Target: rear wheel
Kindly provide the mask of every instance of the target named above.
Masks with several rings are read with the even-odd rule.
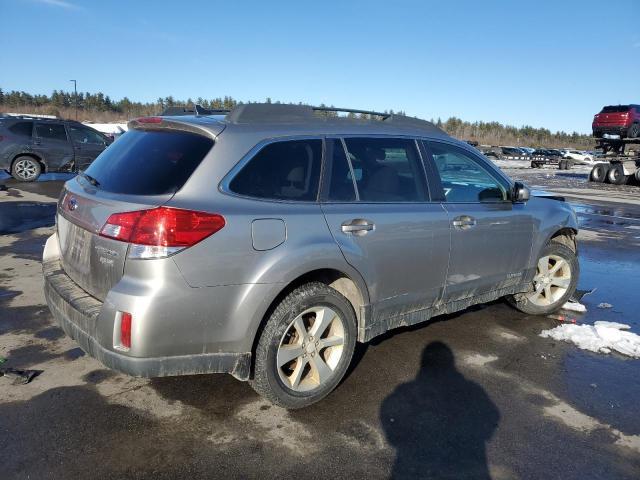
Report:
[[[39,162],[34,158],[27,156],[19,156],[13,162],[11,170],[11,175],[17,180],[25,182],[31,182],[36,180],[40,176],[42,168]]]
[[[568,301],[575,291],[579,275],[579,266],[576,254],[568,247],[552,240],[543,251],[537,264],[537,268],[532,287],[530,292],[516,295],[510,298],[512,304],[519,310],[525,313],[540,315],[551,313],[559,309]]]
[[[623,166],[620,164],[616,164],[611,167],[608,173],[607,177],[610,183],[616,185],[621,185],[626,184],[628,180],[628,176],[625,174]]]
[[[268,320],[260,336],[255,357],[254,375],[250,383],[258,393],[275,404],[290,409],[302,408],[321,400],[333,390],[344,376],[352,357],[356,340],[356,320],[353,308],[347,299],[335,290],[321,283],[310,283],[297,288],[282,300]]]
[[[590,174],[590,180],[594,182],[602,183],[606,181],[609,170],[609,164],[604,163],[600,163],[595,165],[592,170]]]

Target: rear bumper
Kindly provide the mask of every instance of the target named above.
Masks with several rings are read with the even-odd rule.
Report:
[[[622,139],[627,136],[629,126],[619,125],[618,126],[614,125],[607,125],[595,126],[595,124],[592,128],[594,137],[601,137],[606,134],[620,135]]]
[[[216,373],[229,373],[241,380],[249,379],[251,357],[250,353],[211,353],[145,358],[128,356],[103,346],[90,332],[94,331],[103,306],[101,302],[90,296],[70,279],[62,269],[57,258],[43,261],[44,288],[45,298],[52,313],[63,330],[80,345],[83,350],[110,368],[133,376],[144,377],[152,377]]]

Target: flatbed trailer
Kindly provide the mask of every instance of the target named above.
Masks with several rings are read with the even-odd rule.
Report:
[[[629,184],[630,183],[640,184],[640,147],[635,149],[636,154],[632,155],[625,154],[626,147],[630,145],[640,145],[640,138],[622,139],[601,138],[596,140],[597,144],[596,148],[602,150],[604,155],[603,162],[598,163],[593,167],[589,176],[589,180],[598,183],[609,183],[617,185]],[[610,152],[615,152],[614,156],[606,157]]]

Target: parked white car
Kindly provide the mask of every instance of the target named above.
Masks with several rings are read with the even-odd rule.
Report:
[[[564,152],[563,158],[568,159],[572,159],[576,163],[587,165],[590,165],[594,163],[594,156],[588,153],[575,150],[568,150]]]

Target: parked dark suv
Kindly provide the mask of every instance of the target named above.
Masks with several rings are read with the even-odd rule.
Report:
[[[0,169],[6,170],[17,180],[29,182],[37,179],[41,173],[59,171],[73,171],[86,168],[112,141],[99,132],[76,121],[25,116],[1,116],[0,121]]]
[[[595,116],[592,124],[593,136],[597,138],[636,138],[640,137],[640,105],[635,105],[616,105],[606,106]]]

